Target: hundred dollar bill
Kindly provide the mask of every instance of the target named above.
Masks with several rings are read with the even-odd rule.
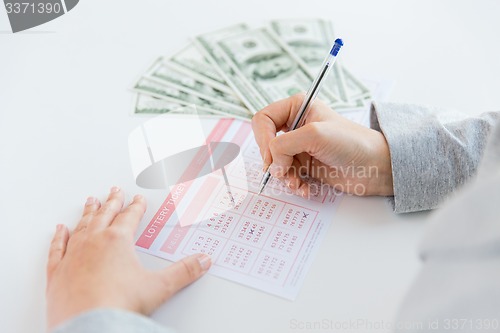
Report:
[[[303,64],[299,63],[295,57],[291,56],[277,36],[266,28],[245,31],[237,35],[225,38],[217,42],[217,46],[219,47],[226,62],[234,70],[229,80],[234,81],[241,80],[257,95],[262,96],[262,100],[254,101],[248,106],[252,111],[256,111],[277,100],[290,96],[299,92],[307,91],[314,78]],[[319,97],[328,104],[334,105],[341,100],[328,91],[324,90],[319,93]],[[240,93],[248,94],[246,90]]]
[[[135,95],[133,105],[133,114],[168,114],[201,116],[210,117],[221,117],[221,115],[211,112],[201,107],[191,108],[187,108],[179,103],[164,100],[144,94],[139,93]]]
[[[206,83],[228,93],[233,93],[232,89],[225,84],[225,80],[221,77],[217,71],[198,49],[193,44],[189,44],[181,50],[168,58],[169,61],[180,71],[189,76]]]
[[[201,35],[196,37],[193,41],[195,45],[203,55],[217,70],[219,74],[238,96],[249,109],[253,113],[257,112],[265,103],[265,99],[258,93],[242,78],[234,70],[227,62],[223,54],[217,44],[219,40],[248,31],[247,25],[243,24],[239,24]]]
[[[178,70],[169,62],[164,60],[163,58],[158,58],[153,64],[147,72],[143,76],[163,84],[168,84],[193,93],[213,98],[222,103],[226,103],[237,108],[241,109],[242,113],[247,111],[239,99],[234,94],[229,94],[196,79],[188,76]]]
[[[328,46],[325,48],[325,41],[330,41],[333,35],[329,29],[325,28],[329,23],[319,19],[288,19],[284,20],[276,20],[269,22],[273,30],[311,70],[315,71],[319,70],[325,57]],[[345,102],[348,102],[345,80],[341,71],[338,59],[335,63],[329,76],[326,80],[325,85]]]
[[[326,52],[332,46],[333,30],[331,22],[319,19],[287,19],[285,20],[275,20],[270,22],[272,29],[284,40],[287,45],[300,60],[304,62],[311,71],[312,74],[319,70],[325,57]],[[326,86],[339,96],[345,102],[352,103],[359,99],[370,98],[370,92],[367,87],[343,66],[342,67],[338,59],[333,68],[331,74],[326,80]]]
[[[247,120],[251,120],[251,114],[248,112],[242,112],[232,107],[227,106],[202,96],[198,96],[180,89],[158,83],[147,78],[140,78],[132,89],[143,94],[152,96],[183,105],[195,105],[211,112],[225,116],[230,117]]]

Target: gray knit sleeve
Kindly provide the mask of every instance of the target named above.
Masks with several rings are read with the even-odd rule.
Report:
[[[392,166],[394,190],[393,205],[395,212],[399,213],[433,209],[450,193],[465,183],[471,176],[475,174],[485,146],[488,134],[500,117],[500,112],[489,112],[475,117],[465,116],[459,113],[447,110],[416,105],[389,103],[373,103],[371,110],[371,127],[381,131],[385,136],[389,146]]]
[[[79,315],[63,323],[54,329],[52,333],[135,333],[173,333],[175,332],[157,324],[150,319],[141,315],[123,310],[113,309],[96,309]]]

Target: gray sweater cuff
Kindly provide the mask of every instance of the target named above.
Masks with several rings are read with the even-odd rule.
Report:
[[[467,117],[455,112],[415,105],[390,103],[373,103],[371,110],[371,127],[383,133],[389,145],[392,166],[394,190],[393,205],[395,212],[400,213],[434,209],[449,194],[475,174],[485,146],[488,133],[499,117],[499,112],[488,113],[477,117]]]
[[[140,333],[173,333],[175,332],[157,324],[150,319],[144,316],[135,313],[117,309],[96,309],[81,314],[63,323],[54,329],[51,333]]]

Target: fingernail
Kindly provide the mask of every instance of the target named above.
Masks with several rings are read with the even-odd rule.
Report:
[[[57,224],[56,227],[56,231],[60,231],[63,227],[63,224]]]
[[[207,271],[210,268],[211,264],[211,257],[205,254],[204,254],[197,258],[197,259],[203,272]]]
[[[120,191],[120,188],[116,186],[113,186],[110,191],[112,193],[116,193]]]
[[[133,199],[134,202],[138,201],[143,199],[143,196],[138,194],[139,195],[135,195]]]
[[[288,179],[284,179],[286,180],[284,181],[286,186],[291,189],[292,188],[291,183],[292,182]]]
[[[95,198],[93,197],[88,197],[85,205],[87,206],[91,205],[95,203]]]
[[[269,166],[269,171],[273,177],[279,178],[281,175],[280,173],[282,168],[278,166],[273,163]]]
[[[299,195],[304,198],[306,198],[306,194],[304,189],[299,189]]]

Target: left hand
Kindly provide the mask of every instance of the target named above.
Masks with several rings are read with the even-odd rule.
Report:
[[[77,314],[96,308],[117,308],[147,314],[151,312],[181,289],[201,277],[211,265],[210,257],[202,254],[193,255],[173,264],[161,271],[148,271],[140,263],[134,249],[133,239],[135,231],[146,210],[146,202],[142,196],[135,196],[131,204],[122,211],[124,199],[123,191],[114,187],[103,205],[96,199],[91,197],[87,200],[81,220],[71,235],[65,225],[59,225],[51,244],[47,268],[47,322],[49,330]]]

